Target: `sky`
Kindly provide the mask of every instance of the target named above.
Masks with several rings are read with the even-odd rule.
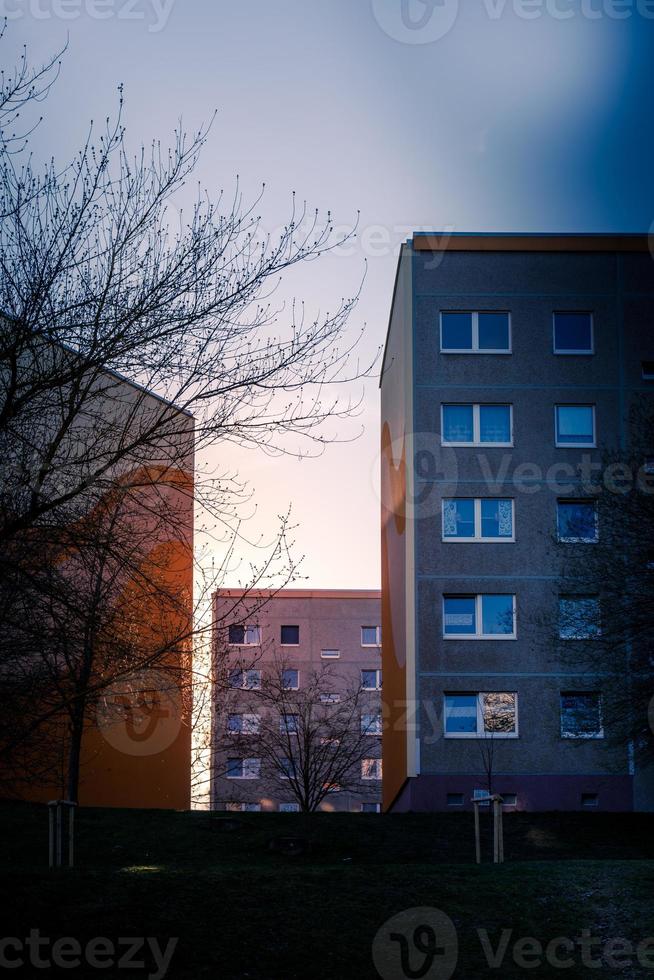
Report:
[[[125,85],[127,134],[132,142],[168,141],[180,118],[191,131],[218,112],[196,176],[212,192],[233,187],[237,174],[245,196],[256,197],[264,181],[263,222],[272,230],[288,220],[292,192],[346,229],[359,220],[355,243],[295,272],[279,293],[282,326],[293,295],[304,300],[308,312],[326,311],[364,285],[348,329],[353,338],[363,329],[360,358],[373,361],[385,338],[399,245],[414,230],[482,231],[648,231],[654,221],[653,149],[654,67],[654,0],[213,0],[0,0],[0,12],[10,19],[4,58],[13,46],[26,41],[33,61],[68,43],[61,74],[34,142],[34,153],[68,157],[83,140],[89,123],[115,111],[117,84]],[[338,438],[319,458],[269,457],[257,451],[217,445],[199,462],[238,470],[253,492],[247,536],[264,544],[274,539],[279,515],[291,508],[293,555],[299,564],[297,586],[319,588],[379,588],[379,503],[377,489],[379,396],[376,376],[351,388],[362,407],[357,417],[337,425]],[[246,564],[264,553],[243,545],[224,585],[236,585],[247,576]]]

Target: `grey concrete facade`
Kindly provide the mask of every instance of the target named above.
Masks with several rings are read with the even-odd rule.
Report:
[[[324,691],[351,692],[362,687],[362,672],[375,672],[379,685],[365,690],[352,723],[360,727],[362,714],[381,715],[381,621],[380,592],[372,590],[318,590],[286,589],[275,591],[259,589],[245,593],[225,588],[214,595],[214,676],[219,677],[232,666],[259,671],[263,685],[281,665],[298,670],[298,700],[311,678],[325,672]],[[286,783],[268,769],[262,759],[260,777],[251,779],[230,778],[226,771],[225,759],[234,754],[226,728],[226,716],[235,712],[258,713],[261,709],[257,691],[227,691],[217,683],[213,707],[211,805],[213,809],[258,809],[263,812],[285,809],[296,802]],[[362,778],[355,780],[342,791],[330,792],[318,808],[323,811],[375,811],[381,808],[381,771],[372,778],[365,778],[358,762]],[[245,647],[229,642],[229,627],[235,623],[259,628],[258,643]],[[362,751],[366,759],[381,760],[381,731],[366,738]],[[282,643],[286,627],[298,628],[297,643]],[[371,637],[362,633],[363,628],[376,630],[374,642],[365,642]],[[339,656],[324,657],[328,651]]]
[[[654,267],[645,236],[454,236],[448,239],[417,235],[404,246],[400,263],[411,283],[403,317],[397,315],[397,289],[381,383],[382,421],[390,427],[393,444],[403,443],[415,465],[406,475],[406,569],[389,568],[382,592],[404,589],[413,624],[384,621],[385,634],[394,629],[393,649],[406,648],[406,690],[415,689],[415,717],[402,780],[387,770],[394,792],[385,796],[386,809],[443,809],[468,805],[472,792],[487,783],[481,753],[486,736],[462,737],[445,733],[444,707],[447,694],[508,691],[517,697],[516,733],[494,738],[493,787],[524,809],[580,809],[587,805],[609,810],[652,809],[654,802],[648,776],[634,772],[628,747],[610,744],[606,738],[580,739],[561,736],[561,692],[588,691],[588,675],[561,661],[545,624],[555,621],[558,607],[561,551],[552,547],[557,521],[557,500],[585,498],[580,467],[600,466],[604,451],[627,447],[627,413],[634,396],[653,390],[642,377],[641,362],[654,359]],[[443,538],[442,500],[452,498],[511,498],[514,509],[514,540],[479,542]],[[515,595],[515,638],[444,637],[443,596],[498,595]],[[454,446],[441,444],[441,405],[512,405],[512,446]],[[441,349],[440,316],[443,312],[499,311],[510,314],[510,353],[450,353]],[[555,445],[555,405],[593,405],[595,413],[595,446],[573,448]],[[564,355],[553,350],[553,314],[576,311],[592,314],[593,353]],[[393,429],[392,408],[399,384],[410,385],[413,417]],[[408,334],[401,346],[393,336],[393,324],[402,323]],[[396,350],[403,349],[410,363],[398,365]],[[385,750],[393,748],[394,732],[386,734]],[[382,510],[397,507],[393,501],[382,501]],[[385,611],[391,599],[383,594]]]

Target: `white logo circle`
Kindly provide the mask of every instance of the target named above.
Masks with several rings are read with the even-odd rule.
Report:
[[[113,747],[124,754],[135,756],[150,756],[166,750],[176,739],[182,725],[182,701],[179,686],[173,678],[163,671],[144,670],[135,672],[112,683],[99,697],[96,713],[98,727],[106,741]]]
[[[382,29],[392,39],[407,44],[430,44],[442,38],[452,29],[457,18],[459,0],[372,0],[372,7],[375,18]]]

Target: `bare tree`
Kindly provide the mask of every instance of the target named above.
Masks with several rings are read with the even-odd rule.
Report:
[[[307,674],[300,689],[295,690],[288,676],[294,669],[279,661],[262,677],[261,686],[250,691],[246,703],[242,696],[235,702],[225,699],[220,706],[216,725],[224,734],[217,744],[212,764],[215,779],[229,774],[230,759],[256,762],[258,774],[265,793],[289,796],[304,813],[315,812],[330,794],[338,792],[365,792],[366,783],[362,768],[368,759],[378,759],[381,728],[379,708],[368,692],[349,684],[328,665]]]
[[[649,399],[643,398],[632,403],[627,424],[628,448],[603,452],[601,466],[577,504],[569,506],[570,513],[552,546],[561,571],[558,581],[558,607],[544,625],[555,635],[560,661],[587,675],[579,681],[580,693],[586,693],[591,718],[580,717],[578,737],[596,737],[599,730],[615,745],[631,745],[640,763],[650,764],[654,759],[653,711],[654,683],[654,450],[652,440],[654,417]]]
[[[264,233],[257,212],[260,196],[245,204],[239,185],[232,196],[199,191],[190,215],[173,217],[172,203],[191,176],[208,137],[208,126],[189,136],[179,127],[168,151],[158,143],[130,154],[125,133],[121,92],[117,117],[97,133],[92,125],[79,152],[63,166],[52,160],[39,167],[26,150],[31,123],[24,123],[22,140],[6,127],[48,95],[57,73],[57,59],[33,71],[24,58],[13,76],[0,82],[0,383],[0,610],[3,614],[0,681],[11,700],[3,741],[17,750],[63,713],[69,728],[68,785],[74,795],[79,745],[93,699],[116,678],[140,665],[168,662],[170,653],[191,650],[191,596],[175,593],[160,573],[166,558],[151,560],[146,535],[173,538],[185,522],[158,491],[174,483],[176,499],[200,503],[212,528],[224,528],[224,550],[242,531],[238,507],[244,489],[231,473],[194,474],[189,437],[197,451],[222,442],[251,446],[270,452],[320,452],[335,433],[325,430],[328,420],[350,416],[358,400],[331,393],[367,372],[351,356],[356,343],[345,331],[357,297],[339,301],[332,312],[310,318],[300,303],[276,310],[273,296],[282,276],[295,266],[319,258],[343,240],[333,233],[331,218],[292,203],[288,221],[275,237]],[[147,610],[156,640],[138,634],[133,609],[156,593],[159,615]],[[130,608],[122,600],[127,580],[138,580],[142,595]],[[286,534],[283,522],[270,553],[278,555]],[[136,531],[130,509],[136,499],[143,533]]]

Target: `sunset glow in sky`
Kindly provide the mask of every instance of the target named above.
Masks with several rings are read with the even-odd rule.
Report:
[[[116,108],[116,85],[124,82],[130,141],[168,140],[180,117],[191,131],[217,109],[217,118],[196,176],[211,191],[233,188],[237,173],[246,198],[256,197],[264,180],[263,223],[272,230],[288,220],[292,190],[313,209],[330,210],[339,228],[359,222],[356,243],[293,274],[279,295],[280,303],[298,295],[310,314],[331,309],[365,279],[361,300],[350,322],[353,335],[366,325],[360,357],[371,360],[384,341],[399,244],[414,230],[487,231],[647,231],[654,220],[654,186],[651,177],[653,135],[644,95],[654,87],[654,23],[645,4],[616,6],[601,0],[552,4],[416,0],[135,0],[58,0],[7,0],[12,46],[26,42],[35,61],[70,41],[48,115],[33,141],[36,156],[68,156],[84,140],[89,119],[102,119]],[[376,588],[379,584],[379,505],[375,489],[379,434],[377,378],[353,387],[354,398],[364,393],[360,416],[336,427],[344,442],[331,445],[319,459],[275,458],[216,445],[211,461],[234,468],[251,484],[256,504],[249,534],[272,538],[277,516],[291,505],[297,558],[304,554],[302,586]]]

